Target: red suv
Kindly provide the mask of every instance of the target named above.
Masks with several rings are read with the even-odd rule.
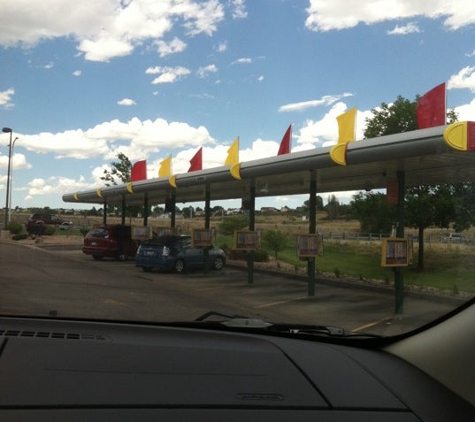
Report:
[[[131,237],[131,226],[117,225],[106,225],[94,228],[88,232],[84,239],[84,242],[82,250],[84,254],[91,255],[96,260],[100,260],[106,257],[111,257],[123,261],[127,259],[127,257],[134,257],[138,247],[138,241],[132,240]]]

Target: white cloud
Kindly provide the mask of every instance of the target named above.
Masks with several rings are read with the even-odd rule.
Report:
[[[252,59],[250,58],[241,58],[237,59],[234,63],[241,64],[247,64],[252,63]]]
[[[73,75],[77,77],[81,76],[82,74],[83,73],[79,70],[77,70],[73,72]]]
[[[205,2],[198,2],[184,1],[176,7],[179,11],[183,10],[183,17],[186,21],[184,26],[188,30],[188,34],[192,36],[203,33],[210,35],[217,30],[217,24],[224,19],[224,9],[218,0],[209,0]]]
[[[238,19],[247,18],[248,15],[245,7],[245,3],[244,0],[232,0],[231,5],[232,9],[233,8],[232,12],[232,16],[234,19]]]
[[[460,121],[473,121],[473,116],[475,116],[475,99],[473,99],[469,104],[465,104],[457,107],[455,107],[455,112],[457,113],[459,122]]]
[[[12,170],[31,169],[32,165],[28,162],[27,161],[25,155],[21,154],[13,153],[11,164]],[[7,169],[8,165],[8,156],[6,155],[0,155],[0,169]],[[6,180],[6,173],[4,179]]]
[[[313,100],[295,103],[290,103],[279,107],[278,112],[287,112],[302,111],[307,109],[324,105],[330,105],[343,98],[352,96],[354,94],[348,93],[344,93],[339,95],[327,95],[318,100]]]
[[[161,40],[156,42],[156,44],[158,47],[158,52],[160,57],[164,57],[171,54],[175,54],[181,52],[185,50],[187,46],[187,44],[178,38],[176,36],[172,41],[168,42],[162,41]]]
[[[54,176],[47,179],[40,178],[36,178],[30,181],[27,186],[27,196],[23,199],[30,201],[35,197],[54,194],[58,196],[75,191],[97,188],[97,185],[86,183],[84,177],[79,177],[78,180],[62,177],[54,177]]]
[[[218,68],[213,64],[203,67],[200,67],[197,72],[198,77],[203,78],[207,76],[211,73],[214,73],[218,71]]]
[[[142,121],[136,117],[126,122],[115,120],[101,123],[85,131],[80,129],[67,131],[59,133],[41,133],[33,135],[18,135],[21,140],[21,146],[27,150],[39,154],[54,154],[57,159],[71,158],[76,159],[88,159],[101,157],[106,160],[114,159],[118,152],[124,152],[131,160],[147,158],[151,153],[157,153],[163,148],[173,149],[186,148],[215,143],[205,126],[193,127],[186,123],[180,122],[168,122],[164,119],[148,120]],[[0,166],[3,158],[0,154]]]
[[[475,23],[475,3],[471,0],[461,0],[449,2],[445,0],[368,0],[363,3],[357,0],[334,0],[330,1],[316,0],[309,0],[310,5],[307,9],[308,16],[305,23],[306,27],[314,31],[326,31],[352,28],[361,23],[370,24],[387,21],[410,18],[421,16],[432,19],[444,18],[444,25],[451,30],[456,30],[462,27]]]
[[[191,73],[189,69],[180,66],[174,67],[163,67],[158,66],[146,69],[146,74],[150,74],[154,75],[159,74],[159,76],[152,81],[152,84],[173,83],[186,76]]]
[[[13,88],[10,88],[5,91],[1,92],[0,93],[0,107],[8,108],[13,107],[12,98],[15,92]]]
[[[116,57],[128,55],[137,47],[148,41],[159,41],[176,26],[178,30],[183,25],[187,34],[193,36],[203,33],[211,36],[217,29],[217,25],[224,19],[224,8],[218,0],[199,1],[195,0],[162,0],[158,1],[136,0],[125,1],[117,0],[84,0],[77,2],[58,0],[46,0],[39,2],[28,0],[3,0],[0,18],[0,45],[7,47],[16,45],[33,46],[43,40],[69,37],[78,43],[77,47],[87,60],[104,62]]]
[[[475,94],[475,67],[469,67],[467,66],[459,71],[459,73],[451,76],[448,82],[447,87],[449,89],[468,89]]]
[[[132,53],[134,47],[130,42],[122,40],[106,35],[98,37],[95,41],[85,40],[80,43],[78,50],[85,54],[85,59],[91,61],[107,62],[112,58],[126,56]]]
[[[123,99],[117,102],[118,105],[125,106],[129,106],[136,105],[136,102],[134,100],[126,98]]]
[[[348,110],[346,103],[338,102],[325,114],[323,118],[317,121],[307,120],[304,125],[297,134],[294,131],[294,136],[297,140],[298,144],[303,146],[303,149],[308,149],[308,145],[315,145],[319,147],[333,145],[337,142],[338,136],[338,126],[336,118]],[[363,135],[366,125],[365,119],[372,116],[372,111],[362,111],[358,110],[356,120],[356,140],[360,140],[363,139]]]
[[[44,69],[50,69],[54,67],[54,63],[52,62],[47,63],[44,67]]]
[[[396,25],[394,29],[390,31],[386,31],[388,35],[406,35],[412,33],[418,33],[422,32],[418,26],[414,23],[409,23],[407,24],[402,26]]]
[[[225,42],[223,42],[219,44],[216,49],[217,52],[222,53],[226,51],[227,49],[227,43]]]

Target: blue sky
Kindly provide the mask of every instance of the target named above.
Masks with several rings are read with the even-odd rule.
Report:
[[[102,187],[100,177],[122,151],[133,161],[147,159],[148,178],[157,177],[160,162],[171,154],[174,174],[188,171],[190,158],[203,145],[203,169],[223,165],[230,145],[239,136],[241,162],[276,155],[281,140],[289,124],[293,125],[292,152],[336,144],[338,133],[336,117],[354,106],[358,107],[357,138],[361,140],[366,118],[383,102],[390,103],[400,95],[411,100],[443,82],[447,82],[447,107],[457,110],[460,120],[475,120],[475,2],[468,0],[449,2],[442,0],[368,0],[364,2],[353,0],[84,0],[80,1],[62,0],[1,0],[0,10],[0,127],[12,127],[14,138],[12,207],[73,207],[61,200],[62,194]],[[9,134],[0,133],[0,204],[5,202]],[[257,206],[297,206],[303,203],[305,196],[258,199]],[[351,199],[351,193],[337,194],[343,203]]]

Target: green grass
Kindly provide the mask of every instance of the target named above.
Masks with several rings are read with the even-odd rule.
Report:
[[[425,268],[421,271],[417,269],[417,249],[414,254],[414,265],[403,269],[405,285],[426,286],[456,292],[475,293],[475,245],[433,245],[427,244],[425,250]],[[316,258],[316,267],[319,272],[326,272],[343,276],[352,276],[361,279],[375,279],[392,283],[394,279],[392,269],[381,268],[381,242],[337,242],[325,241],[324,255]],[[289,263],[296,267],[306,267],[307,263],[296,256],[296,250],[294,246],[290,246],[279,253],[279,260]],[[231,237],[218,236],[218,245],[225,243],[232,248],[232,241]],[[269,250],[269,256],[274,255]]]

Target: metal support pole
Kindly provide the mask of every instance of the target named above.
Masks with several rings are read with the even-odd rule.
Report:
[[[396,235],[397,238],[404,238],[405,219],[404,210],[405,184],[405,174],[402,170],[397,172],[398,188],[397,220]],[[402,267],[400,267],[395,269],[394,273],[395,287],[395,314],[403,314],[404,288],[404,280]]]
[[[107,199],[104,200],[103,209],[103,223],[104,225],[107,224]]]
[[[177,191],[173,190],[171,195],[172,201],[171,221],[171,227],[174,228],[175,228],[176,220],[176,192]]]
[[[12,134],[13,132],[11,128],[4,127],[2,130],[5,133],[10,133],[9,148],[8,164],[7,175],[6,200],[4,219],[4,229],[6,230],[8,227],[9,216],[9,212],[10,204],[9,206],[10,190],[10,183],[11,167],[12,145]]]
[[[255,180],[253,179],[251,180],[250,189],[249,214],[249,231],[255,231],[255,199],[256,193]],[[253,284],[254,274],[254,251],[248,251],[247,255],[248,277],[248,284]]]
[[[124,194],[122,197],[121,212],[121,224],[124,225],[125,225],[126,209],[126,202]]]
[[[309,234],[316,234],[316,219],[317,213],[316,206],[317,202],[316,199],[317,193],[316,170],[311,170],[310,175],[310,182],[309,205]],[[310,257],[307,264],[308,284],[308,296],[315,296],[315,278],[316,266],[315,257]]]
[[[149,202],[148,193],[145,193],[144,197],[143,212],[143,225],[146,226],[147,226],[148,222],[149,212]]]
[[[205,229],[209,229],[210,227],[210,215],[211,211],[210,206],[210,188],[209,183],[206,183],[205,200]],[[203,251],[204,267],[204,272],[207,273],[209,268],[209,258],[208,260],[209,254],[209,248],[205,247]]]

